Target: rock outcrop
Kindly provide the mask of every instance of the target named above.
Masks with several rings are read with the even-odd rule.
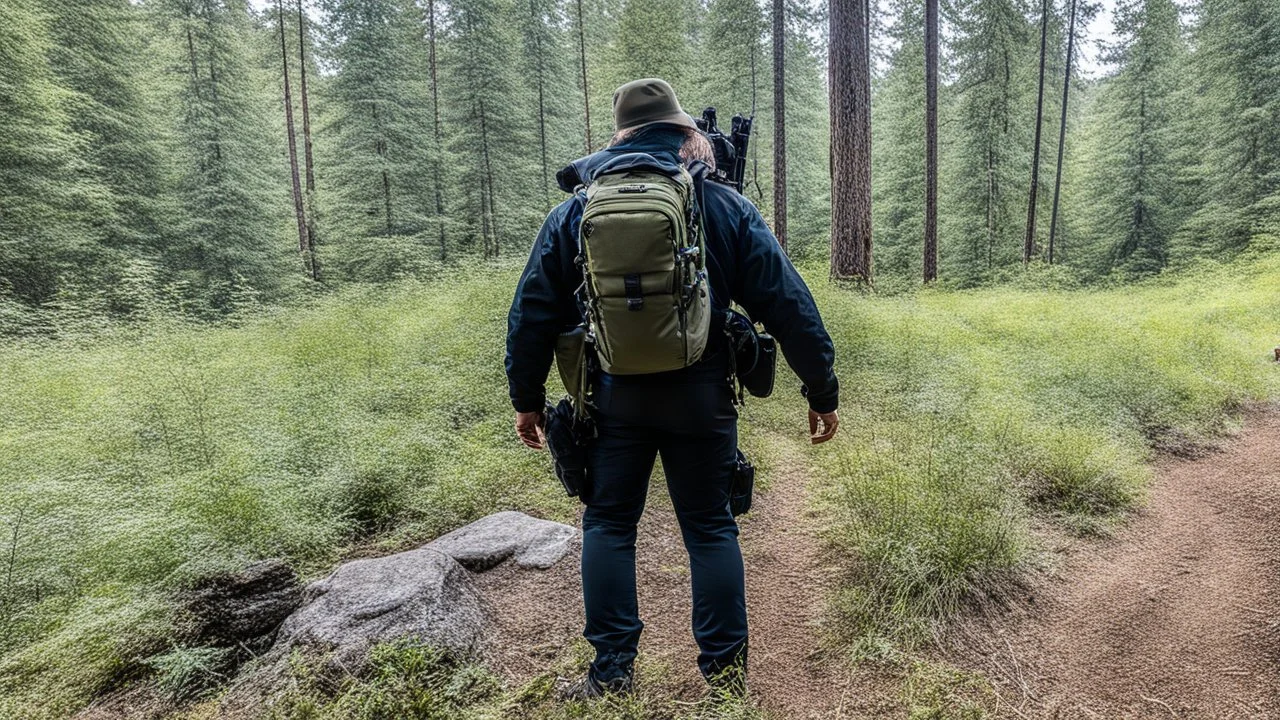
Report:
[[[303,606],[287,619],[279,631],[273,652],[286,653],[295,647],[321,651],[347,667],[360,667],[371,645],[411,638],[460,654],[471,654],[477,647],[485,623],[480,601],[467,572],[449,555],[428,547],[379,558],[361,559],[344,564],[326,578],[307,587]]]
[[[577,528],[561,523],[534,518],[521,512],[506,511],[492,514],[447,534],[424,546],[445,553],[472,571],[481,572],[491,568],[510,558],[521,568],[546,569],[553,565],[567,553],[570,543],[578,534]]]

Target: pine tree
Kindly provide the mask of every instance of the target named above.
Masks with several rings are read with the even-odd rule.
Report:
[[[440,260],[445,261],[448,257],[448,244],[446,228],[446,216],[443,195],[443,187],[444,145],[439,84],[439,44],[437,38],[437,0],[428,0],[425,11],[427,26],[428,60],[432,116],[432,129],[431,168],[435,215],[439,245]]]
[[[870,52],[868,5],[862,0],[832,0],[830,21],[830,48],[832,199],[831,273],[834,278],[859,280],[868,284],[872,281],[871,202]]]
[[[691,89],[690,81],[695,78],[695,68],[688,35],[691,20],[689,4],[684,0],[625,0],[621,14],[612,58],[620,79],[617,85],[633,78],[658,77],[670,82],[679,96],[682,88]]]
[[[342,239],[338,261],[348,277],[381,280],[422,272],[429,258],[438,252],[426,249],[434,243],[437,229],[431,172],[431,128],[428,74],[421,16],[408,0],[326,0],[321,4],[329,19],[327,31],[332,52],[330,59],[335,71],[326,86],[329,171],[328,210],[336,235]]]
[[[51,300],[58,291],[61,277],[92,255],[94,238],[80,204],[88,194],[75,158],[76,138],[70,128],[70,120],[64,110],[67,91],[59,85],[49,63],[50,39],[45,18],[31,0],[8,0],[0,5],[0,117],[4,120],[0,137],[0,239],[0,296],[8,295],[34,306]]]
[[[586,17],[583,0],[575,0],[575,12],[573,18],[573,28],[577,41],[577,50],[579,65],[579,80],[583,101],[584,137],[584,151],[589,154],[593,149],[591,118],[590,85],[586,44]]]
[[[290,168],[291,187],[297,226],[299,251],[309,275],[315,277],[317,273],[310,266],[311,254],[308,237],[308,231],[298,159],[293,102],[289,69],[289,55],[285,25],[285,14],[282,0],[277,0],[277,20],[280,42],[282,74],[283,101]]]
[[[1071,84],[1074,78],[1071,69],[1075,59],[1075,30],[1079,7],[1079,0],[1071,0],[1070,17],[1066,31],[1066,68],[1062,74],[1062,116],[1057,133],[1057,164],[1053,174],[1053,206],[1048,233],[1048,264],[1053,265],[1053,256],[1057,250],[1057,215],[1062,194],[1062,162],[1066,149],[1066,122],[1071,92]]]
[[[1196,47],[1189,64],[1188,82],[1194,84],[1198,142],[1194,144],[1199,181],[1190,199],[1204,204],[1185,230],[1180,247],[1184,255],[1229,253],[1244,247],[1253,236],[1265,232],[1280,234],[1280,0],[1204,0],[1199,9],[1199,23],[1195,30]]]
[[[921,238],[926,236],[928,143],[926,128],[927,80],[924,4],[918,0],[896,0],[891,6],[893,19],[886,31],[893,49],[884,60],[885,72],[877,79],[873,116],[873,222],[876,234],[876,272],[879,277],[917,278],[923,275]]]
[[[50,12],[51,65],[70,94],[66,105],[70,129],[78,138],[77,154],[101,193],[91,210],[100,241],[113,251],[117,261],[155,256],[164,243],[169,182],[164,172],[165,156],[154,130],[158,120],[153,111],[153,101],[147,97],[148,82],[142,37],[146,35],[142,10],[127,0],[57,0],[46,4]]]
[[[535,188],[541,193],[529,195],[539,198],[541,208],[546,211],[559,200],[555,180],[555,172],[571,159],[576,149],[574,105],[577,98],[574,89],[573,53],[568,42],[568,22],[563,12],[560,0],[521,0],[524,5],[520,27],[523,40],[523,76],[529,80],[525,85],[529,97],[522,98],[523,102],[533,109],[536,122],[536,145],[539,170]]]
[[[303,134],[303,143],[305,163],[305,176],[307,263],[313,280],[317,281],[321,280],[321,270],[318,253],[317,207],[315,193],[314,155],[311,128],[310,102],[308,84],[308,57],[307,50],[312,44],[308,21],[301,0],[296,0],[296,14],[298,41],[299,84]]]
[[[282,169],[272,148],[268,111],[271,106],[268,78],[254,63],[254,32],[246,3],[214,0],[165,0],[162,6],[172,58],[171,65],[177,81],[177,138],[182,177],[178,191],[184,218],[177,241],[170,244],[164,255],[165,263],[204,292],[211,305],[226,311],[228,298],[247,289],[257,292],[274,292],[288,267],[286,244],[273,229],[285,206],[284,184],[277,182]]]
[[[956,35],[954,46],[955,75],[954,108],[955,143],[951,144],[942,181],[944,237],[955,238],[956,245],[942,255],[949,275],[962,284],[977,282],[999,267],[1021,260],[1024,236],[1016,219],[1022,209],[1019,193],[1013,192],[1030,171],[1030,130],[1034,110],[1029,90],[1035,86],[1031,68],[1036,68],[1027,18],[1014,0],[970,0],[954,4]]]
[[[1095,235],[1105,248],[1104,269],[1116,269],[1132,275],[1157,272],[1167,263],[1169,238],[1181,221],[1181,211],[1176,205],[1173,178],[1178,169],[1170,158],[1176,109],[1174,101],[1183,53],[1179,13],[1172,0],[1127,0],[1116,7],[1117,45],[1111,49],[1111,58],[1120,68],[1101,93],[1099,119],[1105,129],[1104,141],[1095,162],[1090,185],[1094,194]]]
[[[502,0],[475,0],[449,5],[448,24],[451,29],[442,74],[445,117],[452,129],[449,149],[456,160],[455,215],[473,246],[476,242],[483,257],[497,257],[505,244],[523,243],[534,234],[541,217],[543,191],[538,182],[536,132],[531,127],[532,107],[516,101],[513,48],[519,48],[515,17],[528,11],[525,6],[518,9]]]

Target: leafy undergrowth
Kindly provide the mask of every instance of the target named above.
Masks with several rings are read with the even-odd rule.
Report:
[[[525,452],[513,438],[502,369],[505,310],[518,270],[503,266],[434,283],[355,291],[250,319],[238,327],[201,328],[160,323],[79,341],[23,342],[0,353],[0,717],[64,717],[103,691],[144,676],[181,682],[201,653],[181,646],[172,630],[171,593],[211,572],[270,556],[285,556],[312,577],[355,550],[406,548],[496,509],[519,509],[567,521],[576,505],[558,494],[544,455]],[[1280,261],[1273,259],[1134,286],[1088,291],[1041,291],[1009,287],[959,293],[924,291],[896,297],[868,296],[815,279],[813,287],[837,344],[843,392],[842,435],[808,455],[829,544],[848,572],[833,601],[834,630],[860,655],[874,655],[920,638],[966,603],[998,593],[1037,562],[1035,523],[1048,521],[1081,534],[1103,532],[1141,499],[1153,448],[1186,452],[1229,429],[1233,412],[1280,389],[1267,355],[1280,333]],[[784,373],[775,398],[747,405],[743,442],[766,466],[784,456],[775,436],[804,436],[804,404]],[[607,712],[561,706],[533,689],[525,689],[532,717],[668,717],[685,711],[654,696]],[[488,702],[512,702],[509,688]]]

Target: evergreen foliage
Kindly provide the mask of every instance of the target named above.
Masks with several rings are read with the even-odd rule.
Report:
[[[256,293],[277,291],[291,263],[285,228],[291,213],[283,153],[276,149],[279,122],[271,112],[274,87],[258,60],[257,34],[246,2],[211,0],[158,0],[157,9],[167,52],[167,65],[175,88],[173,108],[176,127],[173,157],[179,175],[176,188],[180,211],[173,239],[163,250],[162,261],[184,282],[199,289],[214,308],[227,311],[232,298],[247,289]]]
[[[325,110],[317,133],[324,139],[319,152],[330,161],[319,167],[317,181],[326,184],[326,217],[331,218],[330,232],[336,247],[334,262],[348,279],[383,280],[420,273],[428,268],[430,259],[439,252],[435,240],[439,221],[434,212],[430,92],[426,53],[422,40],[426,32],[421,13],[408,0],[324,0],[321,7],[328,18],[326,29],[333,75],[324,87]]]
[[[1098,153],[1091,159],[1095,238],[1102,250],[1100,269],[1139,275],[1157,272],[1167,263],[1170,238],[1180,223],[1180,211],[1174,181],[1178,170],[1173,154],[1178,75],[1183,49],[1178,11],[1172,0],[1133,0],[1121,3],[1115,11],[1120,42],[1110,52],[1120,71],[1100,93],[1096,119],[1106,130]]]
[[[444,265],[522,255],[546,211],[564,198],[553,178],[563,163],[609,142],[612,89],[637,76],[662,76],[672,82],[691,115],[715,105],[725,126],[736,113],[757,117],[744,191],[769,219],[774,217],[772,3],[761,0],[319,0],[283,8],[296,129],[302,120],[300,70],[306,65],[313,156],[303,208],[326,285],[431,276]],[[0,284],[5,332],[44,332],[53,318],[89,314],[141,317],[143,305],[157,299],[198,314],[226,314],[235,302],[289,298],[306,286],[307,263],[299,260],[282,107],[283,70],[276,8],[264,0],[16,0],[4,5],[0,111],[7,131],[0,140]],[[1049,8],[1036,247],[1047,246],[1063,83],[1070,86],[1054,261],[1079,281],[1130,277],[1276,245],[1280,221],[1280,0],[1124,1],[1116,15],[1118,44],[1105,49],[1101,78],[1064,77],[1069,1],[1053,0]],[[1001,281],[1020,270],[1033,143],[1041,3],[1036,0],[957,0],[942,4],[939,106],[939,281],[954,287]],[[909,287],[919,283],[924,213],[923,0],[891,0],[872,7],[872,229],[880,288]],[[826,5],[813,0],[783,0],[789,248],[794,257],[826,254],[831,218]],[[1079,0],[1075,55],[1094,56],[1098,39],[1087,34],[1099,4]]]
[[[103,207],[103,189],[93,181],[78,150],[83,149],[67,109],[70,94],[54,74],[49,57],[53,45],[48,28],[52,20],[31,0],[17,0],[0,4],[0,113],[4,130],[0,134],[0,298],[10,297],[33,306],[53,300],[67,277],[93,261],[96,251],[91,212]]]

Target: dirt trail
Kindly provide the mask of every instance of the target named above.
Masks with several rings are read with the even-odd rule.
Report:
[[[841,718],[879,716],[880,708],[867,705],[875,695],[854,684],[865,683],[838,658],[825,658],[819,649],[818,626],[825,591],[832,586],[831,570],[823,563],[813,521],[806,517],[804,475],[799,464],[787,463],[774,474],[769,492],[757,492],[753,512],[742,522],[741,541],[746,567],[751,639],[750,676],[752,691],[762,707],[787,720],[835,720]],[[652,484],[637,543],[637,577],[640,608],[645,627],[640,649],[646,664],[666,666],[664,690],[684,700],[697,700],[706,690],[696,668],[697,649],[691,634],[691,609],[688,560],[664,485]],[[483,593],[495,603],[496,654],[491,659],[515,683],[544,671],[563,646],[580,634],[583,622],[576,552],[547,572],[527,574],[502,567],[479,576]]]
[[[1280,718],[1280,409],[1251,415],[1241,436],[1218,451],[1190,461],[1169,459],[1158,462],[1149,504],[1106,544],[1084,543],[1070,552],[1060,575],[1034,588],[1013,615],[964,627],[959,639],[961,662],[995,680],[1005,718]]]

